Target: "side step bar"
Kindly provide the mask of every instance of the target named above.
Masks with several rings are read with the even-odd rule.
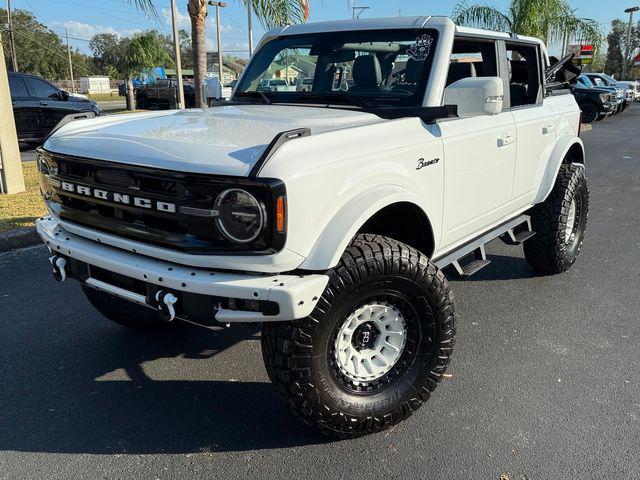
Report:
[[[512,245],[519,245],[536,234],[531,229],[531,221],[529,215],[520,215],[520,216],[498,226],[477,238],[470,241],[441,257],[434,259],[434,263],[438,268],[442,268],[452,265],[461,277],[466,277],[471,276],[490,263],[486,256],[485,245],[496,238],[500,237],[505,243]]]

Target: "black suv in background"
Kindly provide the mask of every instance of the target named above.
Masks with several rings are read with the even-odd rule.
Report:
[[[70,114],[85,112],[92,112],[96,115],[100,115],[100,109],[94,101],[85,98],[72,96],[67,92],[58,88],[42,78],[28,74],[9,71],[8,76],[14,115],[19,142],[28,144],[39,145],[42,141],[57,124],[61,119]]]
[[[580,79],[572,88],[572,92],[581,110],[582,123],[591,123],[597,120],[601,120],[607,116],[616,112],[617,104],[617,96],[615,90],[590,86]]]

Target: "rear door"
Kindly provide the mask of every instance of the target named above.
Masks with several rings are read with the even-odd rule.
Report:
[[[511,203],[515,210],[532,204],[536,195],[548,160],[555,145],[556,129],[555,116],[549,101],[544,98],[543,83],[542,53],[538,44],[515,41],[504,42],[505,48],[500,50],[505,56],[502,63],[507,67],[509,97],[504,107],[513,117],[517,134],[516,160]]]
[[[19,75],[13,75],[9,74],[9,84],[15,123],[19,141],[26,142],[36,139],[39,135],[38,131],[39,129],[38,123],[39,103],[34,99],[30,98],[26,84],[23,77]]]
[[[495,115],[483,115],[475,117],[446,120],[438,123],[441,129],[445,155],[445,175],[442,248],[447,248],[463,242],[501,221],[509,212],[516,155],[516,131],[513,117],[508,110]],[[497,55],[497,43],[492,40],[455,38],[447,85],[465,77],[498,76]]]

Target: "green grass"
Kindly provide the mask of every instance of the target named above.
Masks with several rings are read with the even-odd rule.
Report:
[[[120,100],[124,100],[125,97],[120,97],[118,93],[116,91],[115,93],[91,94],[88,95],[89,98],[95,101]]]
[[[34,220],[46,213],[46,208],[40,194],[38,179],[38,174],[35,161],[22,162],[26,191],[16,194],[9,195],[5,194],[0,194],[0,233],[19,228],[30,227],[34,225]]]

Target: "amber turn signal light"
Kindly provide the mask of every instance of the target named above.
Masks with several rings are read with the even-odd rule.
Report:
[[[276,201],[276,228],[279,233],[285,233],[285,200],[284,196],[279,196]]]

